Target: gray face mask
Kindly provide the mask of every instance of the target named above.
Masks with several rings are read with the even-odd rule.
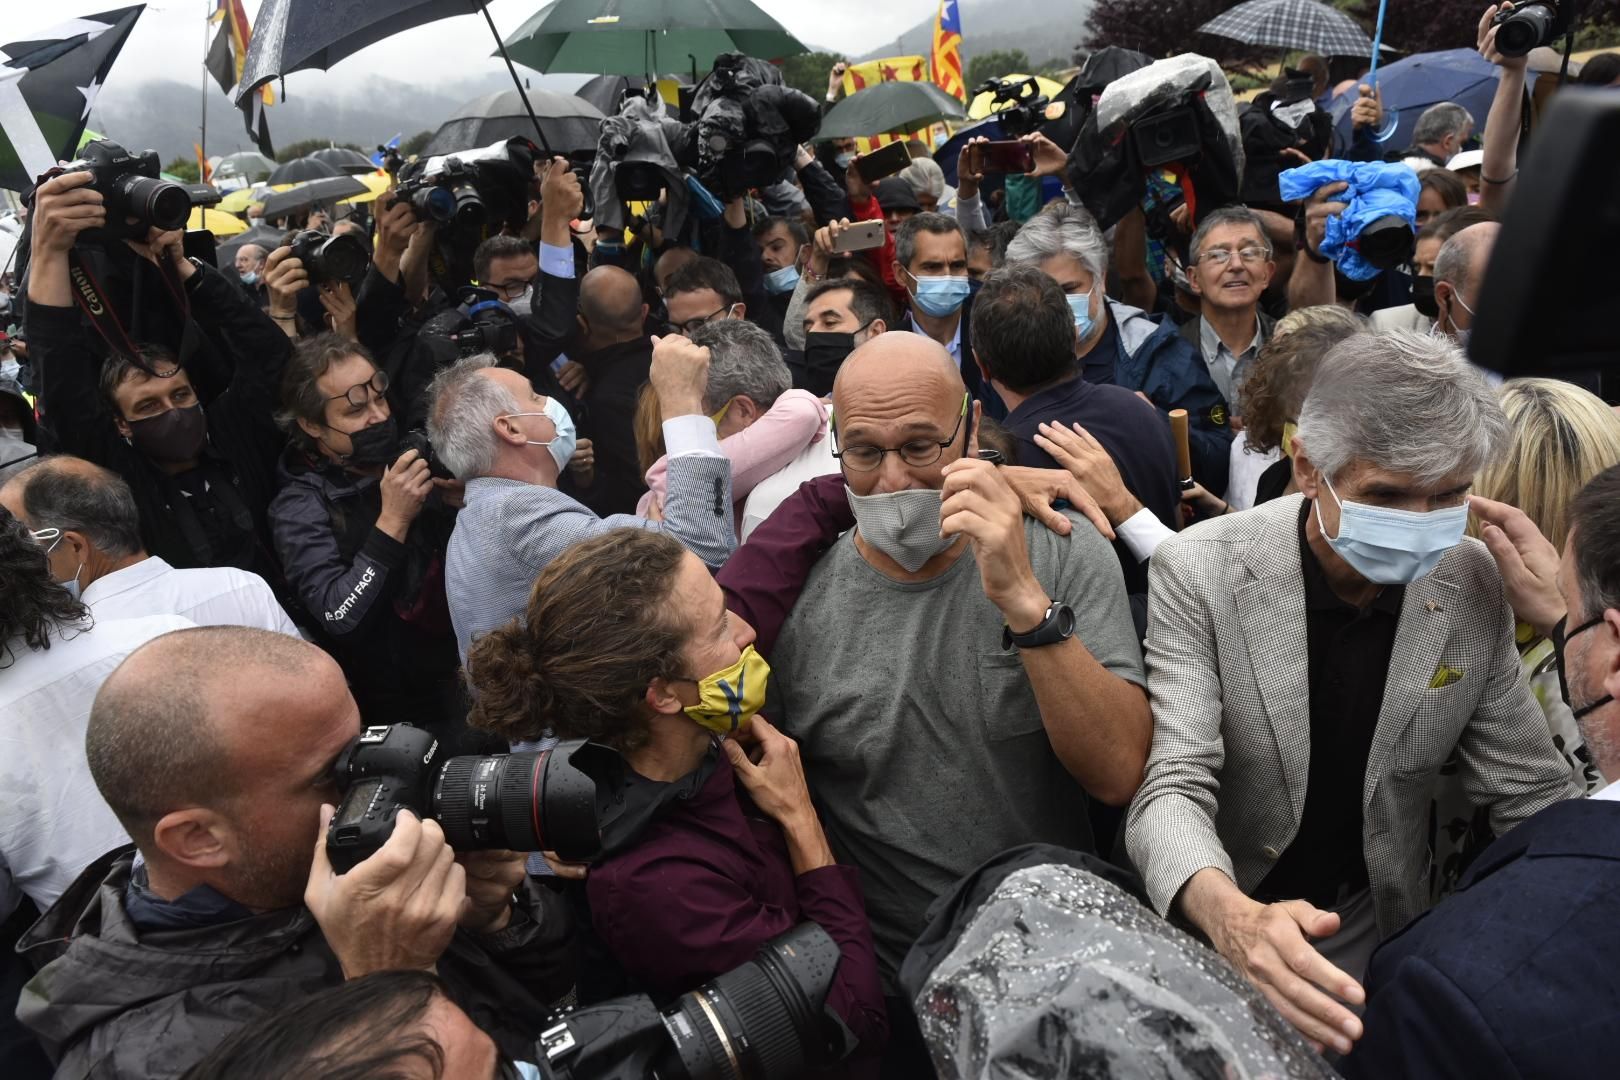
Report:
[[[958,538],[940,536],[942,500],[941,492],[931,489],[915,489],[863,496],[855,494],[846,484],[846,492],[862,538],[870,545],[893,559],[908,572],[915,573],[930,559],[950,547]]]

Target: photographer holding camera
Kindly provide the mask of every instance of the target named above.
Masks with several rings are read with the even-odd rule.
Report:
[[[265,542],[266,510],[274,489],[274,463],[282,440],[272,419],[277,385],[291,349],[289,341],[249,298],[213,268],[183,255],[183,232],[149,229],[144,241],[124,241],[135,257],[172,272],[197,328],[220,336],[232,349],[229,382],[210,397],[211,371],[197,372],[164,341],[127,341],[104,358],[92,344],[88,321],[75,306],[73,253],[85,231],[107,227],[107,204],[92,172],[77,171],[50,178],[35,191],[26,322],[36,370],[40,373],[42,417],[58,448],[110,468],[127,480],[138,502],[146,549],[177,567],[236,566],[275,581],[279,574]],[[271,259],[265,281],[274,301],[284,276],[278,251]],[[191,356],[206,364],[201,346]]]
[[[359,713],[336,664],[316,647],[284,635],[243,628],[212,627],[168,633],[135,651],[105,682],[90,716],[85,749],[100,793],[137,845],[110,852],[86,870],[18,947],[41,972],[24,991],[18,1017],[42,1039],[62,1075],[143,1079],[177,1077],[233,1031],[253,1019],[348,979],[388,969],[434,969],[474,1019],[507,1053],[525,1054],[553,1002],[572,986],[569,920],[558,897],[524,885],[522,858],[508,851],[454,855],[438,824],[401,812],[384,847],[344,875],[335,875],[325,851],[325,822],[338,795],[332,766],[360,731]]]
[[[458,657],[444,587],[443,558],[454,523],[453,505],[459,503],[459,484],[433,474],[423,453],[403,447],[388,393],[390,382],[363,346],[330,333],[301,342],[284,378],[281,417],[291,441],[279,467],[283,486],[268,510],[276,548],[288,580],[319,632],[319,640],[338,658],[369,724],[408,719],[455,746],[465,742],[465,703],[457,675]]]
[[[871,937],[855,869],[836,865],[810,798],[796,743],[756,715],[764,703],[770,667],[754,649],[752,627],[727,611],[722,591],[702,562],[670,537],[640,529],[615,529],[575,545],[540,571],[525,614],[475,641],[468,658],[469,681],[476,692],[474,722],[513,741],[535,739],[548,729],[563,738],[589,738],[599,755],[572,759],[597,782],[603,853],[585,877],[593,928],[636,987],[659,999],[680,994],[748,959],[764,943],[804,919],[814,920],[839,943],[841,958],[827,1003],[859,1039],[863,1057],[880,1053],[888,1030]]]

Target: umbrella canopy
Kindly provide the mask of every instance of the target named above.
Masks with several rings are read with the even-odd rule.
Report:
[[[1003,102],[998,106],[994,99],[994,92],[988,90],[977,95],[969,102],[966,112],[967,117],[974,120],[986,118],[994,112],[1015,106],[1018,102]],[[1063,84],[1041,76],[1034,76],[1040,94],[1054,100],[1063,88]],[[1032,77],[1021,74],[1010,74],[1001,77],[996,81],[1004,83],[1017,83]]]
[[[408,29],[435,20],[474,13],[480,5],[469,0],[265,0],[259,8],[235,98],[239,106],[258,86],[297,70],[316,68],[323,70],[371,44]]]
[[[376,167],[365,154],[346,147],[331,147],[314,151],[308,157],[332,166],[340,172],[352,175],[373,172]]]
[[[438,130],[418,156],[425,157],[473,149],[515,136],[534,138],[534,126],[517,91],[510,89],[485,95],[460,106]],[[527,95],[551,149],[562,154],[596,148],[604,113],[593,104],[574,95],[540,90],[528,90]]]
[[[279,165],[268,177],[271,184],[300,183],[316,179],[342,176],[340,170],[325,162],[309,157],[302,157]]]
[[[192,210],[186,226],[188,230],[208,230],[218,238],[234,236],[246,231],[248,227],[244,221],[232,214],[209,208],[197,207]]]
[[[335,203],[341,199],[365,193],[368,189],[365,183],[352,176],[337,176],[313,180],[293,187],[268,198],[264,203],[263,218],[270,220],[303,210],[319,203]]]
[[[1113,46],[1107,46],[1090,54],[1073,82],[1076,86],[1093,90],[1099,90],[1119,78],[1148,66],[1153,62],[1153,58],[1139,51]]]
[[[1480,126],[1488,114],[1496,90],[1498,69],[1472,49],[1458,48],[1406,57],[1378,70],[1377,81],[1386,113],[1398,112],[1397,126],[1384,144],[1392,150],[1411,146],[1413,131],[1422,112],[1431,105],[1449,101],[1465,106]],[[1353,135],[1350,113],[1358,94],[1354,90],[1334,97],[1327,109],[1334,116],[1336,139],[1348,147]],[[1526,77],[1532,87],[1537,76],[1532,72]]]
[[[383,172],[374,171],[363,175],[358,175],[354,178],[365,185],[366,191],[339,200],[339,204],[361,204],[373,202],[393,185],[393,178]]]
[[[891,132],[915,131],[936,122],[964,120],[963,104],[931,83],[918,81],[892,81],[879,83],[850,95],[826,113],[816,139],[857,138]]]
[[[1372,43],[1358,23],[1347,14],[1316,0],[1249,0],[1200,25],[1199,31],[1253,45],[1320,53],[1325,56],[1371,56]]]
[[[233,236],[218,245],[217,250],[217,265],[222,268],[232,265],[237,249],[249,243],[255,244],[263,248],[268,253],[278,247],[285,232],[271,226],[259,225]]]
[[[750,0],[557,0],[536,13],[504,42],[513,60],[539,71],[643,76],[662,71],[708,70],[721,53],[738,52],[764,59],[778,59],[811,51]]]
[[[223,156],[213,170],[218,179],[238,177],[254,183],[266,180],[278,165],[274,160],[257,151],[245,151]]]

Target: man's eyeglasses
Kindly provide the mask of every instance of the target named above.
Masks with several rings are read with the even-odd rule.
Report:
[[[351,387],[342,394],[332,396],[324,400],[345,400],[351,408],[362,409],[368,406],[374,398],[382,398],[391,386],[386,372],[378,369],[369,380]]]
[[[670,327],[675,331],[687,336],[702,327],[729,315],[736,305],[728,305],[707,315],[690,319],[682,323],[669,323]]]
[[[535,280],[516,281],[499,284],[491,284],[486,287],[504,300],[511,301],[519,299],[535,284]]]
[[[1218,248],[1200,253],[1198,262],[1220,267],[1226,267],[1235,253],[1244,264],[1253,265],[1263,262],[1271,256],[1265,248],[1249,246],[1234,252],[1230,249]]]
[[[969,395],[965,393],[960,414],[949,436],[943,441],[922,438],[910,440],[901,446],[888,448],[866,445],[855,445],[838,450],[836,427],[834,431],[835,448],[833,456],[854,471],[871,471],[879,468],[886,453],[897,453],[905,463],[914,467],[927,467],[937,462],[945,449],[954,442],[967,414],[970,400]],[[966,444],[964,437],[964,453]]]

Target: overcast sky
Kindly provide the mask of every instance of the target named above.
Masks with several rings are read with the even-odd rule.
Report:
[[[299,72],[286,80],[289,95],[362,90],[375,75],[427,85],[503,70],[500,60],[489,55],[494,44],[483,18],[471,14],[422,25],[376,44],[338,63],[330,72]],[[211,0],[153,0],[147,4],[102,93],[118,94],[147,79],[168,78],[187,82],[200,80],[206,15],[213,6]],[[765,10],[808,45],[839,49],[856,55],[890,41],[937,9],[937,0],[755,0]],[[0,24],[0,40],[21,40],[64,19],[117,9],[120,0],[60,0],[56,3],[34,4],[18,0],[0,0],[7,16]],[[503,36],[514,31],[547,0],[492,0],[490,10]],[[261,0],[243,0],[250,20],[255,22]]]

